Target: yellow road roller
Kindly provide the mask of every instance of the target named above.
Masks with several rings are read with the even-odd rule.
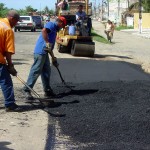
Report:
[[[95,44],[91,35],[92,22],[90,17],[92,13],[91,8],[92,8],[92,4],[90,4],[89,5],[88,0],[73,0],[75,1],[70,0],[68,1],[69,9],[70,10],[61,10],[60,8],[56,7],[57,8],[58,16],[62,16],[66,18],[67,22],[67,26],[63,29],[58,32],[57,37],[57,48],[60,53],[69,53],[74,56],[91,57],[95,56],[94,55],[95,49]],[[83,6],[83,10],[86,10],[86,18],[83,20],[82,21],[79,27],[76,24],[76,12],[78,11],[77,8],[81,5]],[[58,0],[57,4],[58,3],[61,2]]]

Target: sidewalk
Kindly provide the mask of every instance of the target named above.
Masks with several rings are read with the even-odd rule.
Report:
[[[126,30],[122,30],[120,31],[131,33],[134,35],[141,36],[139,37],[150,39],[150,29],[143,29],[141,33],[140,34],[138,29],[124,29]]]

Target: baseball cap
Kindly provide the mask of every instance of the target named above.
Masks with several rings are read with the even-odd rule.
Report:
[[[8,17],[12,17],[19,21],[20,20],[20,16],[18,12],[15,10],[10,10],[7,15]]]
[[[65,17],[59,16],[58,19],[59,19],[63,22],[64,26],[66,26],[67,22]]]

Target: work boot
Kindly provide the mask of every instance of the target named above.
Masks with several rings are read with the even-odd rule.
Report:
[[[31,94],[30,92],[25,92],[25,94],[26,100],[30,100],[28,101],[32,100],[31,101],[35,99],[34,98]]]
[[[53,91],[52,89],[47,89],[49,90],[45,91],[44,96],[47,97],[55,97],[56,95]]]
[[[16,104],[14,103],[9,106],[6,106],[5,108],[6,112],[21,112],[23,110]]]

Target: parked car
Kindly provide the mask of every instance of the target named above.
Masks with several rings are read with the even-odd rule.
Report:
[[[38,29],[42,29],[44,27],[43,20],[41,16],[32,16],[34,22],[35,22],[37,30]]]
[[[31,30],[31,32],[35,32],[36,30],[36,24],[33,19],[32,16],[20,16],[20,19],[21,21],[17,23],[17,24],[14,29],[15,33],[17,30],[19,31],[23,29],[26,30]]]

